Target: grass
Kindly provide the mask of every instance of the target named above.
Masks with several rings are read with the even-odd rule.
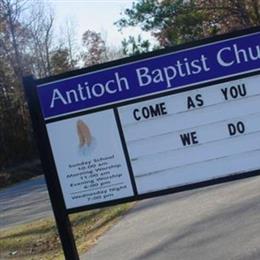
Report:
[[[0,231],[0,259],[49,260],[58,259],[56,260],[64,259],[59,238],[54,220],[51,218],[46,218],[27,224],[20,225],[10,229]],[[88,211],[71,215],[70,218],[72,225],[78,251],[81,253],[85,252],[95,244],[98,238],[105,232],[129,209],[133,206],[133,202],[112,207],[96,210]]]

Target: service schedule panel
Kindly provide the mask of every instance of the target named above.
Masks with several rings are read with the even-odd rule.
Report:
[[[135,58],[125,59],[54,79],[38,80],[36,86],[37,95],[55,166],[66,206],[68,210],[92,207],[140,199],[215,183],[259,174],[260,164],[260,33],[258,28],[248,31],[212,39],[167,51],[158,52]]]

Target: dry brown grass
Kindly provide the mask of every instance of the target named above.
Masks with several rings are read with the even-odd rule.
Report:
[[[5,259],[44,260],[63,259],[61,246],[55,223],[52,218],[47,218],[30,223],[21,225],[5,230],[0,230],[0,259]],[[127,210],[133,206],[133,203],[128,203],[99,210],[95,210],[74,214],[70,217],[73,228],[73,231],[79,253],[85,252],[95,244],[98,238],[114,224]]]

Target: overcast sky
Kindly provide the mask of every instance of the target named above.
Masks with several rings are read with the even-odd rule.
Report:
[[[141,31],[137,28],[131,28],[123,30],[123,33],[118,31],[117,27],[113,23],[121,18],[120,14],[125,8],[131,7],[133,0],[65,0],[46,0],[46,2],[50,2],[54,9],[55,13],[56,23],[56,27],[59,28],[68,18],[74,21],[78,38],[80,40],[83,33],[88,29],[97,31],[102,33],[102,35],[108,43],[109,45],[116,46],[121,46],[121,41],[129,35],[138,35]],[[149,34],[144,34],[142,31],[142,35],[145,39],[149,38]]]

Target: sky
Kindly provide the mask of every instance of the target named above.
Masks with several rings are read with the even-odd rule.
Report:
[[[133,0],[47,0],[46,2],[50,4],[53,8],[55,13],[56,25],[55,23],[56,28],[60,28],[68,19],[72,21],[75,26],[75,30],[78,40],[80,40],[83,33],[87,30],[93,30],[101,33],[103,38],[108,44],[110,46],[120,47],[122,40],[130,35],[136,36],[141,33],[144,39],[148,39],[151,38],[150,34],[142,32],[139,28],[134,28],[124,29],[123,32],[119,32],[117,27],[113,24],[122,17],[120,14],[125,9],[132,6]]]

